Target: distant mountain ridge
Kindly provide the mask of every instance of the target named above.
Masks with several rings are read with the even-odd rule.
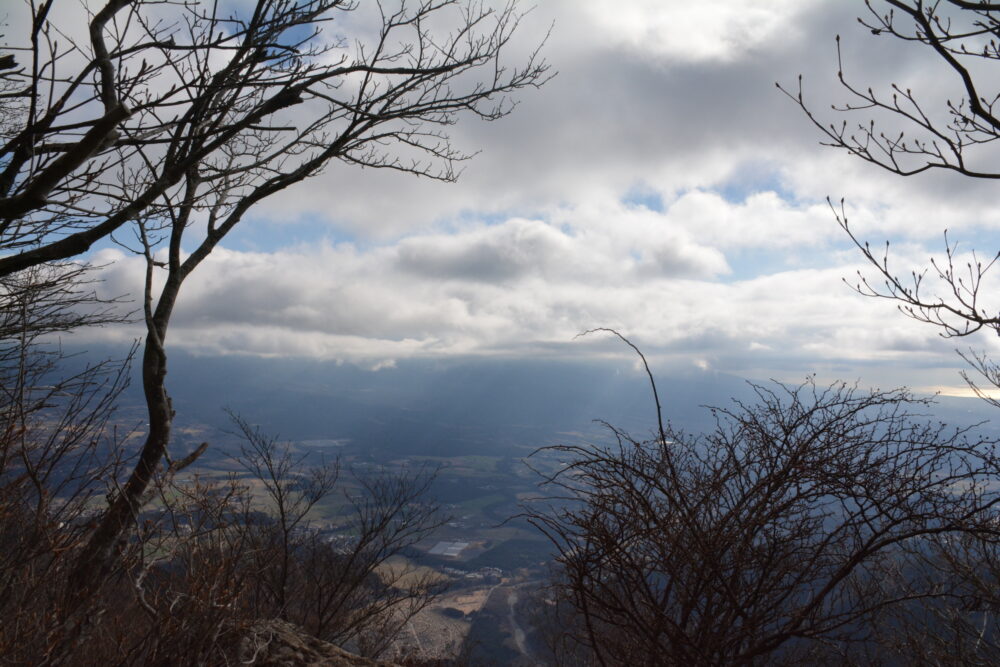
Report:
[[[231,409],[270,432],[288,440],[336,440],[379,447],[402,454],[449,456],[480,453],[488,447],[494,455],[508,455],[557,441],[562,433],[600,433],[596,420],[605,421],[641,437],[655,428],[655,409],[647,378],[627,360],[582,361],[467,357],[447,360],[402,360],[394,367],[374,371],[352,364],[299,359],[262,358],[243,356],[204,357],[174,350],[167,384],[177,411],[177,423],[197,422],[228,431],[229,421],[224,409]],[[753,402],[753,392],[746,380],[730,374],[695,370],[657,374],[656,378],[665,417],[675,426],[694,433],[713,428],[714,423],[706,405],[726,407],[733,398]],[[957,425],[966,425],[1000,417],[979,399],[940,397],[928,416]],[[133,382],[124,400],[139,405],[141,394],[138,382]],[[94,349],[83,358],[114,356],[114,350]],[[985,432],[1000,437],[999,428],[987,423]]]

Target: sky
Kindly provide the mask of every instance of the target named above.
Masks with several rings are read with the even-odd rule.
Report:
[[[557,75],[540,90],[522,91],[513,114],[492,124],[466,117],[450,130],[455,146],[476,154],[455,185],[340,164],[257,207],[185,285],[171,328],[169,344],[203,355],[241,354],[338,360],[384,370],[404,359],[473,356],[581,358],[628,352],[605,337],[576,335],[594,327],[613,327],[641,347],[658,366],[795,381],[808,375],[961,393],[957,348],[997,352],[997,341],[987,335],[944,341],[936,329],[908,320],[888,301],[861,297],[847,285],[867,269],[826,203],[842,199],[857,236],[878,245],[890,240],[893,264],[904,275],[942,254],[944,228],[961,251],[977,248],[989,256],[1000,244],[1000,213],[993,185],[937,172],[904,179],[820,144],[820,134],[774,83],[795,89],[801,73],[808,104],[830,122],[844,119],[829,107],[848,97],[838,84],[835,36],[840,34],[846,77],[882,91],[893,81],[912,86],[932,107],[958,92],[942,67],[920,47],[873,35],[855,19],[866,10],[861,0],[617,0],[539,0],[525,18],[509,60],[515,62],[552,29],[543,53]],[[143,267],[139,259],[107,246],[91,258],[105,264],[107,294],[140,293]],[[127,328],[83,333],[83,340],[128,340],[138,331]],[[847,122],[866,122],[867,116],[855,113]]]

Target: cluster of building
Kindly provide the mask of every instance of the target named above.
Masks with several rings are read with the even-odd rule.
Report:
[[[470,571],[453,567],[443,567],[440,571],[450,576],[470,582],[480,582],[489,584],[502,582],[503,572],[500,568],[492,567],[483,567],[474,571]]]

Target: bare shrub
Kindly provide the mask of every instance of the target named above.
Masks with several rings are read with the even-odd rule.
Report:
[[[527,516],[558,548],[556,590],[579,619],[573,637],[598,665],[787,663],[862,660],[892,653],[889,639],[903,636],[887,618],[907,610],[924,618],[949,614],[971,627],[993,602],[974,598],[974,578],[960,576],[954,558],[970,556],[973,544],[983,548],[975,558],[996,557],[999,461],[994,444],[968,437],[967,433],[917,419],[927,402],[900,390],[863,392],[842,383],[820,388],[810,381],[798,386],[753,386],[758,402],[713,409],[718,424],[713,432],[698,438],[662,425],[650,440],[638,440],[609,425],[615,444],[602,446],[567,445],[552,448],[567,464],[545,479],[552,501],[533,504]],[[966,631],[951,636],[972,654],[979,655],[987,644]],[[974,569],[986,578],[979,590],[990,591],[991,574]]]

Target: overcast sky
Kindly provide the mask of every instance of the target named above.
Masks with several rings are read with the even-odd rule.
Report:
[[[185,285],[170,333],[170,344],[205,353],[313,356],[385,367],[402,358],[470,354],[586,357],[616,349],[598,340],[573,341],[576,334],[592,327],[615,327],[663,365],[795,380],[812,373],[882,385],[961,386],[955,347],[997,348],[993,338],[941,341],[936,330],[905,319],[889,302],[863,298],[843,284],[864,267],[824,200],[845,198],[853,227],[875,245],[891,239],[894,260],[904,274],[941,252],[943,229],[964,247],[996,251],[1000,219],[995,186],[936,173],[905,180],[819,144],[820,136],[774,82],[794,87],[800,73],[813,108],[834,121],[829,104],[847,99],[836,83],[836,34],[841,34],[847,75],[860,84],[881,88],[896,80],[934,97],[957,93],[939,65],[919,48],[874,35],[855,21],[864,3],[842,0],[617,0],[540,0],[523,22],[520,46],[528,48],[553,26],[544,54],[559,75],[541,90],[524,92],[513,115],[492,124],[465,118],[452,132],[457,147],[479,152],[455,185],[339,165],[258,208]],[[115,262],[108,270],[108,291],[139,293],[142,266],[115,249],[104,249],[94,259]],[[98,335],[128,338],[129,331],[103,332]]]

